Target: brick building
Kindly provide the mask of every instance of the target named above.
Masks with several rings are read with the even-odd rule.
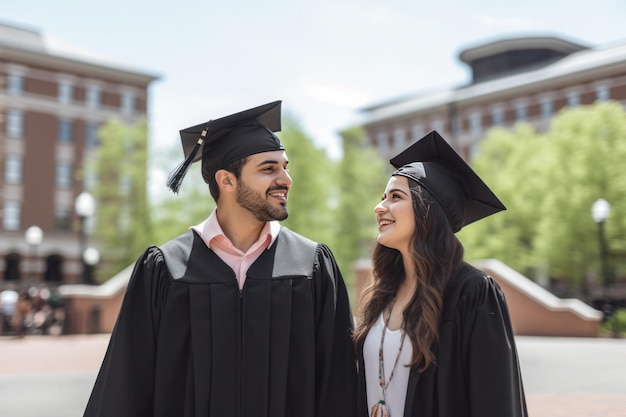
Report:
[[[49,51],[39,31],[0,23],[0,284],[46,281],[55,284],[80,282],[83,269],[82,244],[90,227],[82,228],[75,207],[77,196],[93,186],[94,176],[86,167],[85,163],[93,154],[98,145],[97,130],[104,122],[115,117],[131,124],[147,116],[149,85],[159,77],[152,74]],[[35,240],[28,242],[26,231],[36,225],[33,236]]]
[[[372,105],[362,109],[365,128],[370,142],[384,158],[391,157],[432,129],[438,130],[468,160],[471,156],[474,148],[485,135],[488,129],[495,126],[512,127],[518,120],[530,123],[540,130],[546,129],[552,117],[563,107],[590,104],[597,100],[615,100],[626,104],[626,43],[591,48],[556,37],[521,37],[502,39],[468,48],[460,53],[459,59],[471,68],[472,80],[466,85],[425,95],[416,95]]]

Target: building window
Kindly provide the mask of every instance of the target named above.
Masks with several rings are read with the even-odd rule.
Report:
[[[83,189],[87,190],[94,189],[97,183],[97,173],[95,167],[91,164],[87,164],[83,165]]]
[[[24,90],[24,76],[20,73],[14,72],[8,73],[7,82],[7,90],[10,95],[18,96],[23,94]]]
[[[377,135],[376,139],[379,150],[380,153],[384,155],[388,152],[389,145],[388,140],[388,136],[386,132],[379,132]]]
[[[442,120],[440,119],[434,119],[431,124],[432,130],[436,130],[438,133],[443,134],[444,134],[444,124]]]
[[[3,214],[2,218],[3,228],[6,230],[14,231],[19,230],[20,226],[21,208],[19,202],[13,201],[5,201],[3,210]]]
[[[59,231],[67,231],[71,230],[71,217],[72,211],[65,208],[58,208],[55,210],[54,219],[55,229]]]
[[[56,187],[60,189],[67,189],[71,188],[72,184],[72,168],[70,164],[66,163],[59,163],[56,168]]]
[[[610,89],[608,85],[600,85],[596,87],[595,92],[595,97],[597,101],[606,101],[610,99]]]
[[[421,123],[417,123],[413,125],[412,130],[412,141],[416,141],[420,139],[424,136],[424,127]]]
[[[542,119],[549,119],[552,117],[553,113],[553,103],[552,99],[548,98],[542,98],[540,102],[540,112]]]
[[[393,134],[393,143],[395,148],[403,148],[406,143],[406,134],[404,129],[402,128],[395,128]]]
[[[121,111],[123,115],[128,116],[133,114],[135,109],[135,95],[131,92],[127,91],[122,93],[121,98]]]
[[[23,136],[24,116],[21,110],[11,109],[7,111],[6,130],[7,137],[14,138],[20,138]]]
[[[70,104],[73,99],[73,92],[74,88],[71,82],[67,80],[61,80],[58,85],[58,101],[63,104]]]
[[[481,112],[477,111],[474,111],[470,113],[469,118],[469,125],[470,133],[474,134],[478,134],[482,132],[482,116]]]
[[[501,107],[496,107],[491,110],[491,122],[493,126],[500,126],[504,124],[504,109]]]
[[[5,162],[5,172],[4,174],[6,184],[21,184],[22,180],[22,158],[17,155],[7,155]]]
[[[87,107],[95,109],[100,107],[101,101],[101,90],[99,86],[92,85],[87,87],[86,94],[86,103]]]
[[[98,145],[98,125],[95,123],[87,123],[86,125],[85,136],[85,143],[87,147],[94,147]]]
[[[73,122],[69,120],[58,120],[58,143],[71,143],[73,139]]]
[[[575,91],[571,91],[566,94],[566,102],[568,107],[577,107],[580,103],[580,98],[579,93]]]
[[[527,116],[527,107],[525,103],[516,103],[515,108],[516,121],[522,121],[526,120]]]

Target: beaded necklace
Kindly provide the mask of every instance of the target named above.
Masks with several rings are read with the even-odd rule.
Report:
[[[383,327],[379,351],[379,382],[382,393],[382,398],[372,408],[371,417],[390,417],[390,411],[385,401],[386,395],[386,390],[392,379],[399,360],[406,334],[403,330],[400,345],[389,379],[385,382],[384,358],[383,353],[383,345],[386,332],[395,301],[395,298],[391,304]]]

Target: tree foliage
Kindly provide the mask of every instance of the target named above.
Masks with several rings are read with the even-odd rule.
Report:
[[[296,232],[316,241],[325,243],[333,247],[335,238],[334,227],[335,223],[332,212],[333,204],[333,186],[336,177],[334,163],[323,149],[316,147],[314,142],[302,129],[295,116],[288,114],[283,117],[283,128],[279,135],[284,146],[289,160],[289,172],[293,182],[288,198],[289,217],[282,224]]]
[[[626,178],[623,169],[626,158],[626,113],[618,103],[608,102],[564,110],[555,117],[548,131],[542,134],[535,133],[530,127],[521,125],[513,131],[493,130],[481,144],[479,153],[471,164],[507,206],[507,211],[481,221],[464,229],[459,235],[465,245],[468,258],[495,257],[523,272],[534,271],[569,280],[575,284],[591,273],[597,275],[599,259],[598,227],[591,218],[591,206],[596,199],[605,198],[611,205],[611,215],[606,224],[607,238],[611,249],[613,266],[623,268],[626,251]]]
[[[379,202],[384,190],[387,179],[384,163],[374,149],[367,145],[365,132],[361,128],[355,127],[341,132],[342,140],[343,158],[339,163],[337,181],[339,187],[337,212],[333,223],[337,236],[337,243],[334,252],[346,281],[352,282],[352,264],[359,258],[370,258],[372,246],[377,230],[374,211],[374,206]]]
[[[543,193],[537,191],[546,188],[543,171],[546,155],[539,150],[544,145],[542,140],[529,125],[520,124],[512,131],[501,129],[493,129],[481,143],[479,153],[472,161],[473,167],[504,204],[508,208],[505,212],[492,216],[465,227],[458,235],[464,244],[467,259],[475,259],[493,257],[500,259],[516,270],[528,272],[536,268],[538,261],[535,255],[534,241],[538,227],[538,208],[542,203]]]
[[[555,120],[546,137],[549,144],[550,166],[546,173],[546,180],[551,186],[545,196],[537,241],[537,251],[545,255],[552,275],[567,277],[574,280],[581,280],[590,268],[597,271],[600,257],[597,235],[598,228],[591,216],[591,207],[598,198],[605,198],[611,205],[611,215],[606,224],[607,239],[614,255],[625,254],[626,224],[626,176],[623,171],[626,158],[626,113],[618,103],[600,103],[590,107],[582,107],[564,111]],[[619,262],[618,256],[613,260]]]
[[[109,277],[136,260],[138,256],[152,240],[151,231],[150,213],[147,196],[147,128],[146,121],[142,120],[133,125],[129,125],[117,119],[112,119],[100,128],[98,134],[100,142],[93,165],[98,180],[93,191],[97,204],[96,221],[96,235],[98,239],[102,260],[97,277]]]
[[[164,179],[167,175],[184,156],[178,142],[172,148],[166,149],[157,149],[153,155],[153,170],[164,175],[154,175],[160,177],[151,203],[154,228],[153,233],[155,244],[160,245],[185,232],[189,227],[200,223],[208,217],[215,207],[215,203],[209,192],[208,185],[204,181],[201,174],[201,162],[193,163],[186,176],[178,194],[173,194],[167,189]]]

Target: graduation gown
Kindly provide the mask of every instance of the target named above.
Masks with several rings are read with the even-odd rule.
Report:
[[[441,319],[439,342],[434,346],[438,363],[419,373],[415,367],[410,371],[404,417],[528,417],[519,363],[507,305],[501,289],[493,279],[469,265],[465,265],[459,273],[450,280],[444,294],[444,301]],[[368,416],[362,345],[358,347],[360,369],[358,393],[358,417]]]
[[[137,261],[103,362],[85,412],[84,417],[219,417],[280,417],[355,416],[356,401],[356,361],[351,340],[353,325],[346,288],[331,252],[325,245],[312,242],[283,227],[273,245],[262,253],[249,269],[243,289],[239,289],[234,272],[192,230],[161,247],[149,247]]]

